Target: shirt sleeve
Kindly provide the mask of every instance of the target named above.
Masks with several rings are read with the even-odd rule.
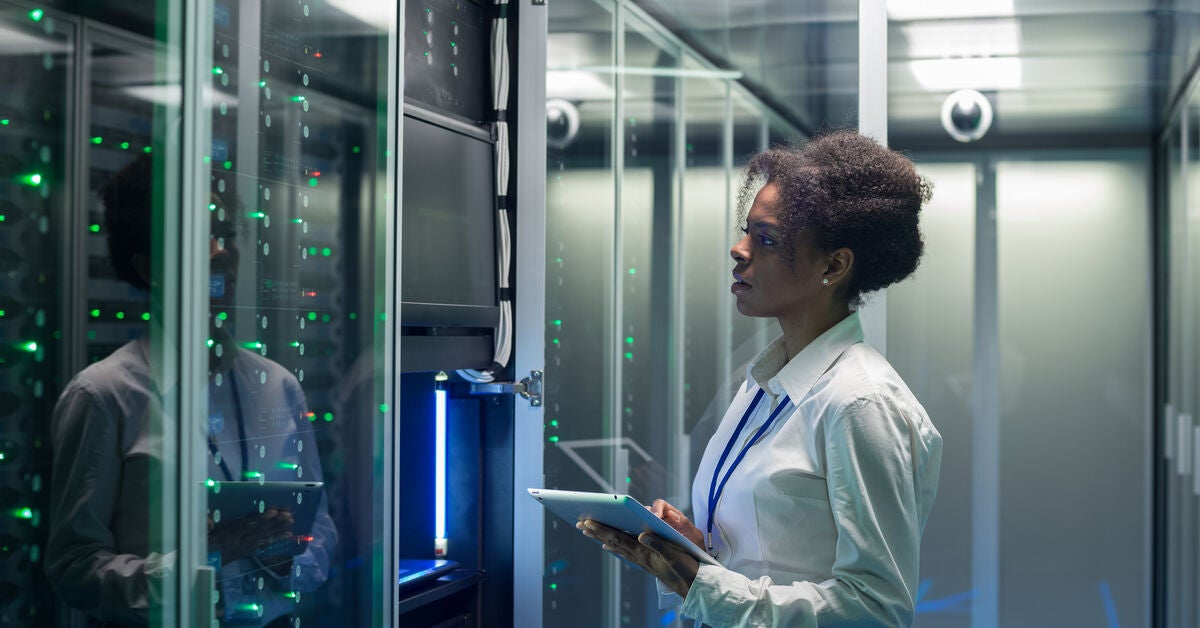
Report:
[[[903,405],[888,397],[879,395],[853,399],[826,422],[824,440],[828,492],[837,534],[833,577],[822,582],[775,583],[770,577],[753,578],[719,567],[702,564],[681,609],[683,614],[713,626],[790,626],[799,628],[834,626],[910,626],[913,620],[922,524],[916,485],[913,441],[917,436]]]
[[[81,383],[67,388],[57,405],[52,425],[53,453],[49,529],[46,557],[46,573],[56,592],[65,603],[103,621],[122,623],[146,623],[149,607],[160,599],[162,582],[174,567],[175,554],[152,553],[146,556],[117,553],[114,533],[109,527],[119,495],[124,463],[118,436],[117,419],[95,395]]]

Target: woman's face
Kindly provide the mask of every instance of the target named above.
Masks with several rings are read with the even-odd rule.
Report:
[[[748,214],[745,235],[730,250],[734,262],[732,292],[735,296],[738,310],[743,315],[757,317],[791,317],[802,314],[827,287],[822,285],[822,279],[828,266],[827,256],[820,252],[810,234],[800,233],[792,244],[795,255],[790,265],[784,241],[785,234],[777,218],[777,189],[774,183],[768,183],[758,192]]]

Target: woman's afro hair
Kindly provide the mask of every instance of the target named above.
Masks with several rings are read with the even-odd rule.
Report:
[[[794,246],[800,232],[810,233],[824,252],[848,247],[854,254],[854,262],[845,297],[852,306],[859,305],[863,296],[909,277],[917,268],[924,246],[918,224],[919,212],[931,195],[932,185],[918,174],[910,159],[855,132],[842,130],[819,134],[801,145],[773,148],[753,156],[747,165],[738,194],[739,222],[743,225],[756,191],[767,183],[775,184],[778,194],[777,216],[790,257],[794,260]]]

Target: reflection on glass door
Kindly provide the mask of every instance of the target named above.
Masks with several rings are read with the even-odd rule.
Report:
[[[384,379],[384,310],[382,252],[386,230],[385,190],[387,25],[394,16],[394,6],[335,2],[322,3],[214,3],[212,17],[211,152],[207,155],[209,198],[206,206],[185,208],[203,214],[209,227],[208,398],[208,563],[217,568],[216,616],[228,623],[307,625],[369,625],[381,622],[381,526],[382,480],[376,466],[383,459]]]

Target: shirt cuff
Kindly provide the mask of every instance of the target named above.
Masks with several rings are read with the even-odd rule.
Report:
[[[680,613],[687,617],[699,620],[707,624],[718,625],[720,621],[715,621],[714,612],[714,604],[719,602],[721,595],[721,578],[729,571],[722,567],[701,563],[699,568],[680,609]]]
[[[683,599],[680,595],[670,589],[660,580],[655,580],[658,596],[658,610],[677,609],[681,606]]]

